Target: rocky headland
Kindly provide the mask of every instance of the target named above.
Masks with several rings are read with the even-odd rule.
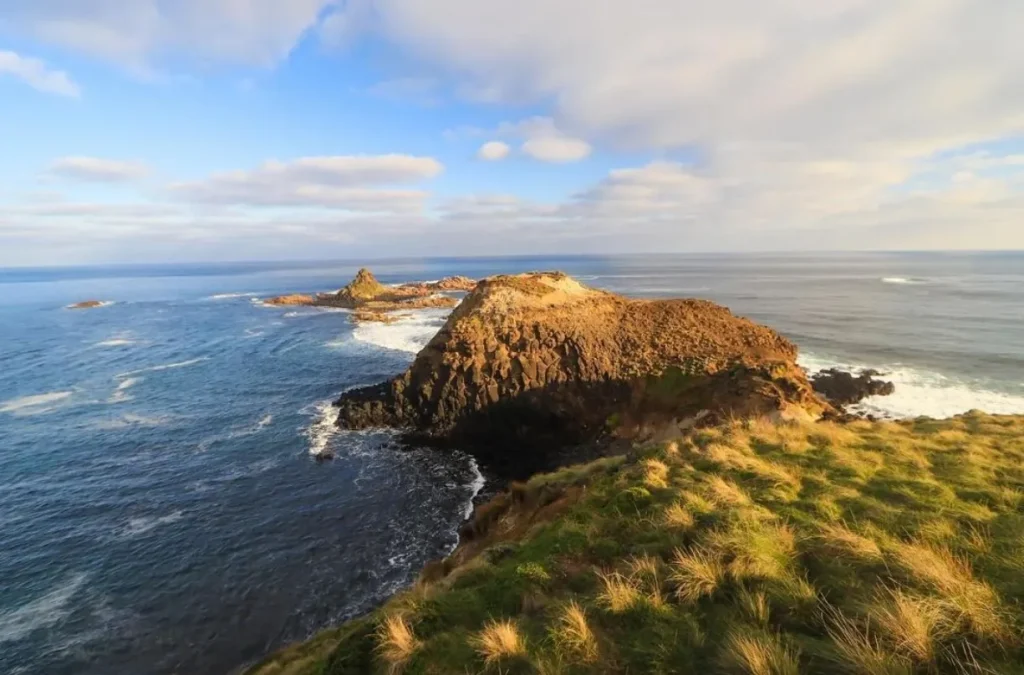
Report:
[[[380,384],[347,392],[337,402],[340,427],[355,429],[384,426],[401,428],[418,441],[469,448],[493,464],[512,465],[511,474],[530,473],[545,465],[544,458],[556,449],[604,439],[635,440],[737,417],[816,418],[834,408],[816,395],[796,361],[797,347],[771,329],[733,315],[728,309],[702,300],[634,300],[584,286],[565,274],[554,272],[491,277],[476,284],[405,373]]]
[[[395,286],[386,286],[380,283],[368,269],[364,268],[359,270],[354,279],[335,293],[323,293],[315,295],[292,294],[264,299],[264,304],[275,306],[303,305],[340,308],[354,310],[353,319],[357,321],[374,321],[389,323],[402,318],[391,313],[418,309],[451,308],[458,304],[458,298],[441,294],[446,292],[471,290],[476,284],[475,280],[459,276],[449,277],[433,282],[419,282]]]

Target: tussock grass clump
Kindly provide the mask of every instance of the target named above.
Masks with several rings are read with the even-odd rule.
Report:
[[[792,650],[783,644],[779,636],[762,631],[746,629],[734,631],[728,635],[721,660],[721,664],[726,672],[730,672],[747,675],[799,675],[800,671],[797,654]]]
[[[598,596],[598,600],[610,611],[614,613],[622,613],[632,609],[641,603],[643,596],[640,590],[632,580],[618,573],[605,574],[600,572],[599,577],[603,585],[603,590]]]
[[[724,584],[726,576],[726,568],[715,551],[697,548],[690,551],[677,550],[672,561],[672,572],[670,578],[675,587],[675,593],[682,601],[692,603],[711,595]]]
[[[695,431],[662,447],[650,444],[618,457],[534,477],[479,508],[458,549],[419,584],[376,611],[274,655],[252,670],[258,675],[351,675],[473,673],[592,675],[719,673],[743,675],[1024,675],[1024,417],[996,417],[973,413],[949,420],[812,424],[742,420]]]
[[[589,624],[584,611],[575,600],[568,602],[559,615],[557,622],[552,629],[552,636],[561,649],[572,659],[582,663],[590,663],[598,659],[599,649],[598,642]]]
[[[421,646],[407,620],[401,615],[396,614],[388,616],[379,624],[376,635],[378,642],[378,652],[380,656],[387,664],[389,673],[396,674],[400,672],[412,656]]]
[[[493,620],[488,622],[480,632],[472,640],[472,644],[488,666],[506,659],[522,656],[526,654],[526,641],[514,622],[508,619],[497,621]]]

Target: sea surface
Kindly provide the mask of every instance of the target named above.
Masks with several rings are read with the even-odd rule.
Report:
[[[318,629],[365,611],[413,579],[424,562],[449,552],[484,480],[471,457],[398,447],[389,432],[337,432],[328,403],[347,388],[376,382],[402,370],[444,321],[445,311],[424,311],[396,324],[353,326],[344,310],[264,307],[258,299],[272,294],[334,290],[348,281],[359,266],[353,262],[307,262],[0,270],[0,673],[119,675],[225,673]],[[896,383],[896,395],[867,401],[862,409],[890,416],[946,416],[977,408],[996,413],[1024,413],[1024,254],[958,253],[446,259],[373,262],[372,269],[385,283],[559,268],[594,286],[641,297],[693,296],[711,299],[778,329],[800,345],[806,366],[877,367]],[[94,297],[112,304],[92,310],[68,310],[65,305]],[[311,453],[332,448],[337,460],[318,464]]]

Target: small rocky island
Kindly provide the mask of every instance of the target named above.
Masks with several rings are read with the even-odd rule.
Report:
[[[702,300],[635,300],[585,286],[563,273],[553,272],[489,277],[475,286],[405,373],[384,383],[347,392],[337,402],[340,427],[355,429],[383,426],[404,429],[415,441],[472,448],[478,456],[506,463],[511,460],[535,469],[535,460],[557,448],[590,442],[600,438],[636,439],[669,430],[675,433],[695,425],[713,424],[732,417],[816,418],[836,410],[816,394],[796,361],[797,347],[771,329],[733,315],[728,309]]]
[[[374,321],[390,323],[404,317],[394,312],[434,308],[451,308],[458,304],[458,299],[442,293],[471,290],[477,284],[474,280],[461,276],[448,277],[432,282],[417,282],[396,286],[386,286],[380,283],[368,269],[362,267],[351,282],[335,293],[323,293],[315,295],[292,294],[265,299],[263,303],[273,306],[290,306],[299,305],[333,307],[355,310],[352,316],[355,321]]]
[[[66,307],[68,309],[89,309],[102,307],[111,304],[109,301],[104,301],[92,299],[71,304]]]

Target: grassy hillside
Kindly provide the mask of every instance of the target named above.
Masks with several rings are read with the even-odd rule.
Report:
[[[538,477],[478,509],[458,552],[448,562],[428,567],[419,583],[374,613],[277,654],[252,670],[258,674],[469,673],[704,673],[795,674],[1024,673],[1024,418],[970,414],[950,420],[875,424],[779,426],[759,422],[735,424],[637,451],[635,456],[607,460]]]

